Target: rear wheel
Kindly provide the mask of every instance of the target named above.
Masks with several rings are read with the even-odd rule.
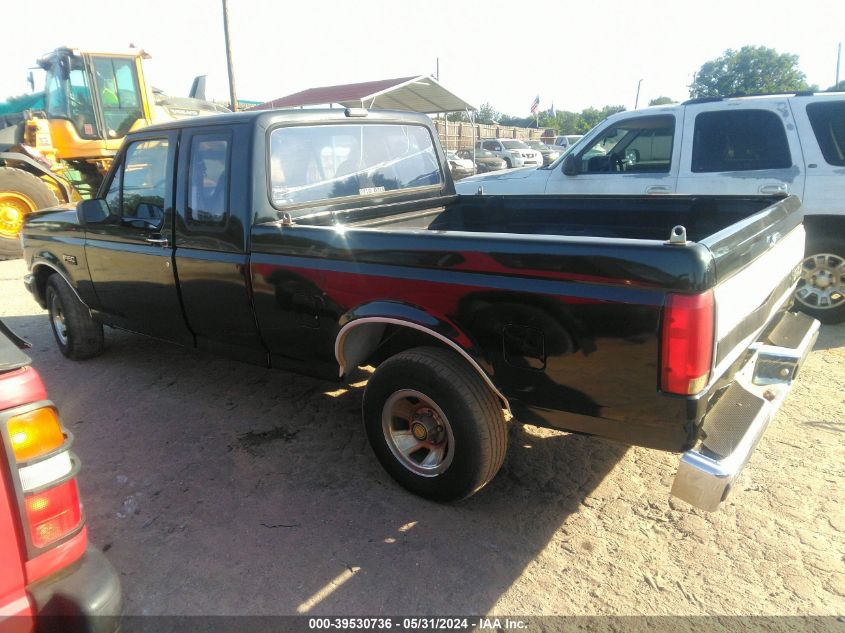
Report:
[[[48,278],[45,296],[52,330],[58,346],[62,354],[71,359],[80,360],[94,357],[102,353],[104,343],[103,326],[92,318],[88,309],[78,298],[70,287],[59,274],[53,274]]]
[[[801,278],[798,283],[795,297],[801,310],[826,324],[840,323],[845,321],[845,240],[834,237],[809,237],[807,243]]]
[[[421,347],[397,354],[382,363],[369,381],[364,397],[363,414],[366,433],[377,458],[390,475],[405,488],[424,497],[440,501],[452,501],[470,496],[489,482],[501,467],[506,452],[507,434],[501,403],[477,373],[453,352],[437,348]]]
[[[510,158],[505,158],[506,167],[509,169],[513,167],[512,162]]]
[[[15,258],[21,256],[19,237],[25,218],[33,211],[58,204],[58,200],[55,194],[46,183],[28,172],[18,169],[0,167],[0,259]]]

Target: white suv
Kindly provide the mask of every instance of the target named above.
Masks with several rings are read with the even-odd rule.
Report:
[[[480,176],[463,180],[456,188],[459,193],[476,193],[481,187],[485,194],[673,194],[798,195],[803,203],[807,236],[806,257],[796,296],[801,308],[824,323],[845,322],[845,93],[828,93],[694,99],[678,105],[658,106],[613,115],[592,129],[577,146],[546,168]]]
[[[506,161],[508,168],[512,168],[528,166],[543,166],[543,160],[542,155],[539,151],[531,149],[527,144],[520,140],[516,139],[503,139],[489,139],[478,141],[475,146],[479,149],[489,150]]]

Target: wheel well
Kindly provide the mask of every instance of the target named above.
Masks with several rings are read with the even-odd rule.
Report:
[[[47,265],[41,265],[36,267],[33,272],[34,278],[34,287],[36,291],[35,298],[36,300],[42,308],[46,308],[46,286],[49,277],[54,274],[59,274]]]
[[[808,239],[812,239],[820,236],[845,235],[845,215],[807,215],[804,219],[804,223]]]
[[[510,410],[509,403],[505,397],[495,386],[488,375],[472,357],[455,343],[434,331],[415,324],[389,319],[377,320],[368,320],[361,323],[353,321],[342,328],[336,341],[335,352],[342,376],[349,377],[357,367],[367,365],[376,367],[385,360],[403,351],[417,347],[437,347],[454,351],[466,361],[482,378],[501,401],[504,408]]]

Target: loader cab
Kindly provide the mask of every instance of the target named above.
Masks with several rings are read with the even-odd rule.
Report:
[[[38,63],[46,72],[45,95],[45,108],[48,118],[60,122],[60,126],[73,128],[65,136],[75,136],[84,141],[120,141],[138,121],[149,122],[149,110],[140,63],[143,53],[140,49],[136,52],[124,55],[108,55],[82,52],[67,48],[59,48],[41,58]]]

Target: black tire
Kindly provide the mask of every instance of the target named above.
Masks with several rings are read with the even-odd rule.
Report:
[[[799,284],[796,294],[796,306],[802,311],[825,324],[835,324],[845,322],[845,263],[845,239],[831,236],[809,236],[806,244],[803,271],[804,275]],[[823,261],[822,270],[827,272],[825,278],[841,290],[833,298],[831,307],[819,306],[819,294],[809,279],[817,269],[816,256],[829,255]]]
[[[59,202],[55,194],[48,185],[35,176],[25,171],[16,168],[0,167],[0,199],[4,192],[21,193],[31,200],[37,210],[59,204]],[[0,232],[0,259],[18,258],[22,255],[18,236],[11,237]]]
[[[95,357],[102,353],[104,346],[103,326],[92,318],[88,309],[78,298],[62,277],[56,273],[48,278],[45,296],[52,330],[58,346],[63,355],[74,360],[81,360]]]
[[[506,168],[510,169],[511,168],[513,167],[512,162],[510,158],[505,158]]]
[[[401,485],[415,494],[438,501],[453,501],[469,497],[489,482],[502,466],[507,446],[507,429],[500,401],[478,374],[454,352],[434,347],[420,347],[397,354],[381,364],[369,381],[363,400],[363,415],[365,428],[370,444],[383,467]],[[391,398],[410,390],[424,394],[445,416],[452,443],[445,452],[449,462],[441,473],[424,475],[411,471],[393,451],[389,433],[383,425],[383,413]],[[399,420],[391,415],[388,420]]]

